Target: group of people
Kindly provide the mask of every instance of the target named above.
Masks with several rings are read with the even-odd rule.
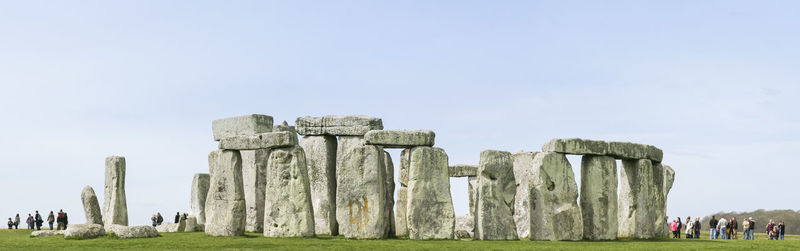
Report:
[[[731,217],[730,220],[723,218],[717,219],[713,215],[709,222],[710,236],[710,240],[719,239],[737,239],[738,234],[739,224],[735,217]],[[674,238],[681,238],[681,231],[685,232],[686,239],[699,239],[701,227],[700,218],[696,217],[693,221],[691,217],[687,217],[684,223],[680,217],[674,219],[670,222],[668,217],[666,217],[667,225],[672,233]],[[770,220],[766,227],[766,232],[768,236],[769,240],[784,240],[785,226],[783,220],[776,224],[773,220]],[[756,223],[751,217],[742,220],[743,240],[754,240],[754,234]]]
[[[53,230],[54,221],[57,223],[57,230],[66,230],[68,223],[68,218],[67,213],[60,209],[56,217],[51,210],[47,218],[50,230]],[[37,209],[34,216],[29,213],[25,223],[28,225],[28,229],[33,230],[41,230],[44,220]],[[12,218],[8,218],[8,229],[18,229],[20,222],[20,215],[16,213],[16,215],[12,221]]]
[[[151,219],[152,223],[153,228],[154,227],[162,224],[164,219],[163,218],[159,211],[158,213],[152,215]],[[174,223],[179,223],[181,219],[181,217],[183,217],[184,221],[188,216],[188,214],[184,213],[183,216],[181,216],[180,212],[176,212],[176,215],[174,219]]]

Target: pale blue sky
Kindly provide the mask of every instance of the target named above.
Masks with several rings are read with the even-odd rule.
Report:
[[[111,155],[127,156],[127,194],[131,224],[147,224],[152,211],[169,215],[188,210],[192,173],[207,172],[206,154],[216,147],[210,128],[213,119],[250,113],[274,115],[276,123],[305,115],[364,114],[382,118],[387,129],[430,129],[437,132],[436,145],[446,150],[452,163],[477,164],[481,150],[536,151],[551,138],[572,137],[640,142],[659,146],[677,173],[668,208],[669,216],[699,216],[722,210],[800,209],[800,197],[790,191],[800,173],[793,160],[799,151],[800,35],[800,3],[793,1],[287,1],[0,1],[0,131],[4,132],[0,152],[0,216],[62,208],[69,211],[73,223],[84,222],[79,194],[83,186],[92,185],[102,201],[104,158]],[[453,179],[452,191],[457,215],[467,214],[466,181]],[[782,191],[766,192],[769,182],[782,184]],[[579,175],[579,158],[571,157],[575,172]]]

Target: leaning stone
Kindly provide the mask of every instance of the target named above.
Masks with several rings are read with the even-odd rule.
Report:
[[[345,238],[370,239],[384,238],[388,223],[385,208],[386,204],[384,190],[385,174],[383,150],[380,146],[364,146],[362,137],[339,137],[339,151],[337,151],[337,190],[336,202],[337,208],[336,215],[339,226],[339,234],[344,235]]]
[[[382,130],[383,128],[382,120],[380,118],[376,118],[360,115],[355,115],[351,116],[335,116],[313,117],[298,117],[295,123],[298,134],[303,135],[323,135],[346,136],[362,136],[372,130]]]
[[[567,154],[584,155],[588,154],[591,155],[605,155],[609,146],[605,141],[581,139],[579,138],[570,138],[568,139],[554,139],[545,144],[542,148],[542,152],[554,152]]]
[[[416,147],[411,149],[411,159],[409,171],[408,202],[407,214],[408,224],[408,239],[454,239],[454,232],[455,217],[450,190],[450,186],[448,170],[448,156],[442,148],[423,147]]]
[[[244,234],[246,209],[243,187],[242,168],[242,160],[239,151],[227,150],[219,150],[217,164],[213,166],[210,172],[210,187],[206,202],[206,215],[205,234],[213,236],[239,236]]]
[[[565,155],[560,153],[549,152],[536,154],[533,161],[528,207],[530,214],[530,240],[581,240],[583,236],[583,226],[581,212],[577,204],[578,190],[572,168]]]
[[[654,200],[653,195],[654,186],[653,181],[653,175],[654,169],[650,160],[646,159],[623,159],[620,174],[620,188],[618,202],[618,222],[619,226],[618,237],[625,238],[650,238],[655,236],[653,232],[654,226],[657,222],[651,221],[650,210],[648,207],[648,200]]]
[[[655,162],[660,162],[663,158],[663,151],[655,146],[625,142],[608,142],[608,146],[609,144],[607,155],[620,159],[648,159]]]
[[[125,188],[126,165],[125,158],[121,156],[112,156],[106,158],[105,163],[106,168],[105,173],[104,202],[102,215],[104,224],[113,224],[128,225],[128,218],[126,201]]]
[[[87,224],[98,224],[103,225],[103,221],[99,205],[96,194],[91,186],[87,186],[82,190],[81,197],[83,206],[85,214]]]
[[[210,176],[206,173],[196,173],[193,178],[191,190],[190,205],[190,215],[196,217],[198,224],[205,224],[205,211],[206,199],[209,189]],[[217,151],[212,151],[209,155],[209,169],[214,169],[213,165],[216,165],[216,157]]]
[[[246,214],[246,220],[245,231],[259,233],[263,232],[264,222],[264,213],[265,193],[267,176],[267,164],[270,152],[268,149],[260,149],[258,150],[244,150],[240,151],[242,162],[242,173],[245,202],[247,207]]]
[[[35,231],[31,232],[31,237],[42,237],[60,235],[64,235],[64,232],[67,230],[37,230],[39,231]]]
[[[471,216],[475,216],[475,207],[477,204],[477,184],[478,179],[477,176],[469,176],[468,179],[468,187],[469,209],[469,215]]]
[[[384,191],[385,211],[386,221],[388,222],[386,231],[385,236],[390,237],[396,236],[395,226],[394,207],[394,190],[395,186],[394,179],[394,166],[390,154],[384,150],[384,168],[385,172],[384,179]]]
[[[521,152],[513,154],[514,163],[513,161],[514,174],[516,189],[514,204],[514,220],[516,224],[517,234],[520,239],[530,239],[530,213],[529,209],[530,197],[530,187],[533,176],[533,161],[538,152]]]
[[[514,240],[518,239],[513,215],[515,190],[516,190],[513,169],[512,156],[510,152],[491,150],[485,150],[481,152],[478,171],[477,198],[477,204],[475,210],[475,230],[473,238],[480,240]]]
[[[474,165],[466,165],[461,164],[457,165],[449,166],[449,176],[452,177],[464,177],[477,176],[477,171],[478,167]]]
[[[455,234],[457,239],[465,238],[469,238],[473,236],[474,222],[474,216],[455,216]]]
[[[408,236],[407,219],[407,192],[408,188],[401,184],[397,191],[397,196],[395,206],[395,224],[395,234],[398,236]]]
[[[129,238],[147,238],[158,237],[160,231],[157,230],[157,227],[147,225],[135,226],[126,226],[114,224],[106,227],[106,232],[113,233],[118,237],[126,239]],[[165,225],[162,224],[160,227]]]
[[[289,147],[297,145],[297,135],[291,132],[270,132],[256,135],[232,137],[220,139],[219,149],[238,150],[248,150],[267,149]]]
[[[591,240],[613,240],[617,238],[618,228],[618,210],[617,191],[618,183],[616,161],[614,158],[607,156],[583,155],[581,165],[581,181],[580,202],[583,226],[584,239]]]
[[[272,131],[273,121],[273,117],[266,115],[252,114],[250,115],[246,115],[219,119],[212,121],[213,136],[215,141],[219,141],[224,138],[242,136],[246,136],[264,133]]]
[[[428,130],[375,130],[367,132],[364,136],[367,145],[379,145],[385,148],[409,148],[419,146],[434,146],[435,132]]]
[[[106,234],[103,225],[95,224],[70,224],[67,230],[64,231],[64,235],[65,239],[90,239],[102,236]]]
[[[311,237],[315,235],[314,217],[311,199],[311,193],[304,150],[299,146],[291,148],[274,149],[270,154],[268,163],[266,190],[268,195],[265,200],[264,236],[271,237]]]
[[[314,211],[315,233],[320,234],[338,235],[338,225],[336,219],[336,158],[337,140],[335,136],[319,135],[321,136],[305,136],[300,140],[299,144],[303,149],[305,153],[311,191],[312,201]]]

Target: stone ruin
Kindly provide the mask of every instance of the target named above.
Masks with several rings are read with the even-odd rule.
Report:
[[[161,231],[203,231],[210,236],[239,236],[247,232],[259,232],[268,237],[310,237],[318,234],[337,235],[355,239],[379,239],[406,235],[410,239],[449,239],[469,237],[478,240],[612,240],[618,238],[648,238],[665,236],[666,199],[674,181],[674,169],[662,164],[663,152],[654,146],[622,142],[610,142],[580,139],[555,139],[545,144],[540,152],[510,152],[491,150],[481,151],[478,165],[450,165],[447,154],[443,149],[434,147],[435,132],[424,130],[384,130],[382,119],[365,116],[299,117],[291,127],[286,122],[273,126],[272,116],[253,114],[212,121],[213,138],[220,146],[209,154],[209,173],[195,173],[192,183],[189,218],[174,226],[162,227]],[[88,224],[110,224],[106,231],[128,225],[124,188],[125,158],[114,156],[106,159],[105,199],[101,216],[92,187],[85,188],[82,194]],[[468,181],[469,216],[455,216],[450,191],[450,177],[466,177]],[[399,164],[399,188],[394,192],[394,163],[385,148],[402,148]],[[576,183],[572,167],[565,155],[582,155],[580,189]],[[617,160],[621,160],[622,168],[617,179]]]

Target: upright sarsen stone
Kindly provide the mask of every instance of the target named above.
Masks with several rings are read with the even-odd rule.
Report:
[[[337,176],[337,208],[336,215],[339,226],[339,233],[347,238],[367,239],[372,238],[385,238],[387,225],[388,225],[385,207],[385,179],[384,150],[378,146],[363,146],[363,138],[357,137],[339,137],[339,149],[348,149],[336,152],[339,159],[336,172]]]
[[[305,154],[300,145],[292,148],[282,148],[273,150],[269,155],[266,189],[267,194],[265,206],[264,225],[264,236],[271,237],[311,237],[315,235],[314,215],[312,206],[310,184],[309,184]]]
[[[111,224],[128,225],[128,219],[125,189],[126,164],[124,156],[112,156],[105,159],[105,175],[104,202],[102,215],[104,224]]]
[[[571,165],[564,154],[551,152],[536,154],[533,161],[532,173],[529,196],[530,228],[530,240],[581,240],[583,236],[583,226],[581,212],[577,204],[578,190]]]
[[[530,238],[530,209],[529,205],[531,180],[533,177],[534,158],[538,152],[521,152],[513,154],[513,161],[514,175],[516,186],[516,190],[514,204],[514,218],[516,225],[518,237],[521,239],[525,239]]]
[[[243,184],[246,206],[246,220],[245,231],[252,232],[263,232],[264,222],[264,216],[265,194],[267,175],[267,164],[270,152],[268,149],[261,149],[257,150],[244,150],[240,151],[242,162],[242,172]]]
[[[410,162],[410,149],[402,149],[400,156],[400,163],[398,179],[400,184],[396,193],[395,214],[395,234],[398,236],[408,236],[407,207],[408,203],[407,195],[408,177]]]
[[[83,206],[86,218],[86,224],[96,224],[103,225],[103,221],[99,205],[96,194],[91,186],[87,186],[82,190],[81,197]]]
[[[514,240],[518,239],[513,215],[514,209],[514,198],[516,190],[511,153],[503,151],[489,150],[485,150],[481,152],[478,170],[477,199],[477,205],[475,209],[475,226],[474,239],[483,240]]]
[[[663,189],[662,187],[663,195],[663,204],[659,204],[658,211],[658,219],[664,219],[667,217],[666,212],[668,194],[672,187],[674,182],[675,171],[671,167],[667,165],[663,165]],[[661,232],[661,236],[668,237],[670,232],[664,220],[660,220],[656,225],[654,230],[657,236]]]
[[[206,213],[205,234],[213,236],[239,236],[244,234],[245,226],[246,206],[244,198],[244,193],[242,173],[242,160],[239,151],[231,150],[219,150],[217,154],[217,163],[210,168],[210,186],[206,202]]]
[[[392,160],[390,154],[384,150],[384,168],[385,172],[384,177],[384,184],[385,216],[388,223],[385,235],[388,237],[393,237],[396,235],[394,211],[394,190],[395,184],[393,179],[394,177],[394,168]]]
[[[618,210],[617,189],[618,185],[616,159],[607,156],[583,155],[581,165],[581,182],[580,203],[582,215],[584,239],[591,240],[613,240],[617,238],[618,228]]]
[[[314,211],[315,234],[323,234],[338,235],[338,225],[336,219],[336,177],[337,139],[333,136],[322,135],[318,136],[305,136],[301,139],[299,144],[304,150],[308,167],[308,172],[311,189],[311,194]]]
[[[653,197],[654,184],[653,175],[654,169],[650,160],[646,159],[623,159],[620,175],[619,207],[618,222],[619,226],[618,237],[625,238],[651,238],[655,236],[653,232],[654,226],[658,223],[651,221],[652,216],[650,214],[652,210],[648,208],[648,204],[654,204],[647,200],[656,200]]]
[[[407,216],[408,222],[408,239],[454,239],[455,217],[451,195],[448,168],[448,158],[444,150],[440,148],[424,147],[416,147],[411,149],[411,158],[409,171],[408,202]]]
[[[206,200],[209,190],[210,178],[209,174],[205,173],[196,173],[193,178],[191,190],[190,205],[190,215],[195,216],[197,224],[205,224],[205,212]],[[209,154],[209,167],[216,165],[216,157],[217,151],[214,151]]]
[[[475,207],[477,204],[477,184],[478,179],[477,176],[469,176],[468,179],[468,187],[469,209],[469,215],[471,216],[475,216]]]

